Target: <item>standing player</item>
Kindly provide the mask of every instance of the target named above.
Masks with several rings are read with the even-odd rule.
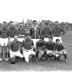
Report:
[[[49,41],[49,37],[52,37],[52,33],[53,34],[51,29],[50,31],[48,27],[47,27],[45,28],[41,31],[41,36],[45,38],[43,39],[48,42]]]
[[[56,39],[56,42],[54,48],[56,54],[56,58],[58,61],[63,54],[66,62],[67,62],[67,52],[65,48],[62,44],[62,42],[61,44],[59,39]]]
[[[53,37],[54,35],[53,40],[55,43],[56,39],[60,39],[61,44],[62,42],[61,35],[64,35],[65,34],[65,30],[60,28],[61,27],[57,26],[53,29]]]

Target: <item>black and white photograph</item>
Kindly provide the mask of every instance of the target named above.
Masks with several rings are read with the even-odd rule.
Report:
[[[3,72],[67,72],[72,71],[72,0],[0,0],[0,71]]]

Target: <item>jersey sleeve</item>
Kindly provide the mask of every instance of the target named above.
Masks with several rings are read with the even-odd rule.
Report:
[[[61,44],[61,48],[64,49],[66,48]]]

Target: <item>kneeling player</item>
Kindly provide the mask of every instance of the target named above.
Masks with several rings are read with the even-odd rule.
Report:
[[[54,53],[53,52],[55,43],[53,42],[53,38],[51,36],[49,39],[49,42],[47,42],[47,48],[46,46],[47,50],[46,49],[47,53],[47,58],[50,59],[55,57]]]
[[[16,64],[16,57],[24,58],[23,57],[23,56],[20,51],[20,43],[17,39],[17,36],[15,36],[14,39],[15,40],[11,42],[10,47],[9,54],[10,52],[10,62],[14,64],[15,62]]]
[[[65,60],[67,63],[67,52],[65,48],[62,44],[62,42],[61,44],[59,39],[56,39],[56,43],[54,48],[57,61],[58,60],[59,60],[62,55],[64,55]]]
[[[46,50],[46,43],[42,37],[36,44],[37,56],[38,59],[43,59],[44,58],[45,60]]]
[[[22,42],[23,48],[23,57],[24,57],[26,62],[27,62],[31,61],[29,60],[32,59],[32,57],[36,55],[35,51],[34,50],[34,45],[33,41],[32,41],[30,36],[28,34],[25,38],[25,41]]]

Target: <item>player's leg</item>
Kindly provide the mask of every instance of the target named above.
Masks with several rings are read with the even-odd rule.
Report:
[[[67,52],[65,48],[62,52],[64,56],[66,63],[67,61]]]
[[[47,59],[47,54],[45,49],[44,52],[44,53],[42,57],[43,60]]]
[[[47,59],[50,60],[52,55],[53,55],[51,50],[47,50]]]
[[[10,62],[11,64],[15,64],[16,63],[16,59],[15,52],[13,52],[10,50],[9,54],[10,52]]]
[[[29,50],[29,59],[33,61],[36,60],[36,55],[35,51],[31,50]]]
[[[0,61],[2,61],[2,49],[0,52]]]
[[[22,58],[23,58],[23,55],[19,52],[21,51],[17,51],[16,56]]]
[[[23,53],[23,57],[24,57],[26,62],[29,62],[29,52],[24,50]]]
[[[5,56],[5,61],[8,61],[9,59],[8,47],[6,47],[6,51],[4,52]]]

